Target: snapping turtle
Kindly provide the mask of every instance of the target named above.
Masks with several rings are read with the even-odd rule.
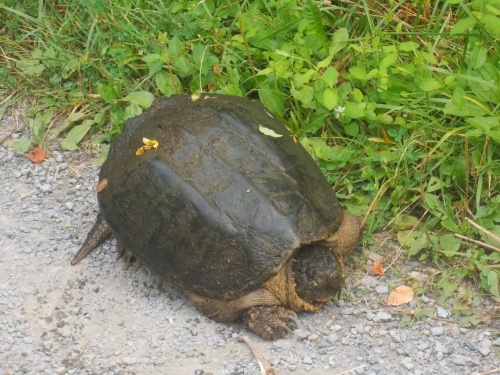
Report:
[[[155,101],[152,107],[139,116],[128,121],[123,132],[111,144],[109,155],[100,172],[97,190],[100,211],[97,220],[71,264],[75,265],[112,233],[117,239],[119,248],[128,250],[136,259],[173,284],[183,289],[198,309],[214,319],[225,322],[244,321],[251,330],[268,339],[286,336],[296,325],[296,311],[315,311],[339,292],[343,283],[343,256],[358,246],[361,220],[341,208],[335,194],[315,162],[306,151],[289,133],[283,124],[262,106],[248,99],[224,95],[203,94],[195,96],[177,95]]]

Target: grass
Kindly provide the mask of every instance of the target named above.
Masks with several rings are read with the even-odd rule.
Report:
[[[281,118],[316,159],[346,207],[357,214],[366,216],[367,234],[390,228],[407,256],[431,260],[443,270],[436,284],[445,298],[457,293],[461,280],[474,279],[485,291],[499,298],[500,250],[500,188],[499,49],[499,0],[454,1],[304,1],[288,0],[266,1],[160,1],[104,0],[18,1],[4,0],[0,5],[0,75],[3,115],[10,105],[34,98],[37,104],[27,108],[31,136],[9,143],[19,154],[35,146],[43,146],[50,152],[49,140],[59,138],[63,148],[101,152],[101,161],[113,136],[119,133],[126,119],[141,113],[157,97],[181,93],[216,92],[256,98]]]

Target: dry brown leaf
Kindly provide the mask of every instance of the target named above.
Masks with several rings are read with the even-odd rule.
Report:
[[[96,192],[99,192],[103,190],[107,185],[107,180],[105,177],[102,181],[101,179],[96,186]]]
[[[399,306],[405,304],[409,302],[413,299],[414,295],[414,292],[411,287],[402,285],[398,287],[391,292],[387,300],[387,305],[392,306]]]
[[[40,147],[38,147],[34,149],[28,154],[28,157],[31,161],[35,163],[39,163],[43,161],[46,157],[46,153],[44,149]]]
[[[377,275],[383,275],[384,273],[383,267],[380,261],[374,261],[373,268],[373,272]]]

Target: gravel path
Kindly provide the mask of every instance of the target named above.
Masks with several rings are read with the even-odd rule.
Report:
[[[392,374],[475,374],[500,368],[498,322],[475,329],[460,328],[449,306],[439,306],[431,297],[419,296],[406,308],[390,308],[382,305],[393,286],[395,275],[373,279],[369,276],[355,276],[365,282],[343,294],[342,300],[328,303],[323,310],[315,314],[301,313],[295,337],[271,342],[265,341],[246,331],[242,326],[217,323],[200,315],[179,290],[165,283],[145,267],[125,269],[123,262],[115,262],[114,241],[109,241],[77,266],[71,267],[69,263],[93,223],[96,213],[95,186],[99,169],[90,165],[91,159],[83,154],[57,151],[41,164],[34,164],[25,157],[14,154],[11,149],[0,145],[0,375],[15,374],[261,374],[258,365],[241,336],[245,335],[266,354],[278,374]],[[396,312],[416,306],[427,306],[435,316],[413,321],[410,325],[401,324],[405,316]],[[492,309],[494,304],[486,299],[479,308]]]

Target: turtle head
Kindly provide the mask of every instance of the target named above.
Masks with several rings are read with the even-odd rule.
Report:
[[[340,293],[343,284],[342,265],[342,260],[339,259],[331,248],[322,243],[314,243],[301,248],[295,255],[292,267],[293,276],[295,283],[295,290],[298,296],[304,300],[314,305],[319,303],[323,304]]]

